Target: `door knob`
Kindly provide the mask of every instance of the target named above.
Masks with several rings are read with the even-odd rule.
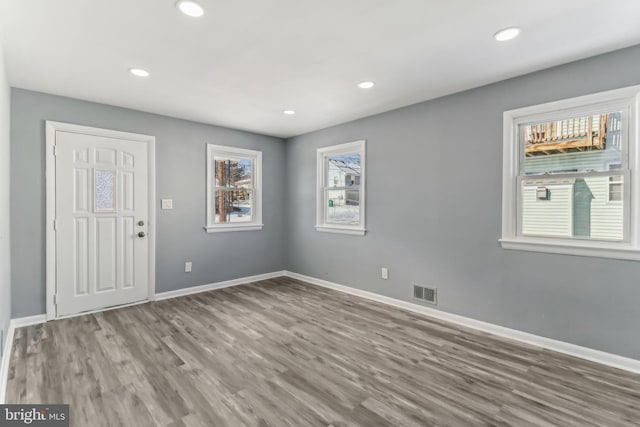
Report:
[[[138,221],[137,225],[140,226],[144,226],[144,221],[140,220],[141,221]]]
[[[145,237],[145,232],[141,231],[139,232],[138,233],[138,237],[141,238]]]

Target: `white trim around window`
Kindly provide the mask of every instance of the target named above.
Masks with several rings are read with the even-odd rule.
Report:
[[[502,236],[499,240],[503,249],[631,260],[640,260],[640,149],[639,127],[640,85],[544,104],[503,112],[503,175],[502,198]],[[619,241],[573,238],[563,238],[523,235],[521,226],[522,218],[520,186],[522,179],[532,179],[525,176],[523,168],[524,150],[519,133],[519,126],[523,124],[536,123],[556,120],[560,117],[575,117],[581,114],[595,114],[612,109],[623,111],[626,124],[623,131],[622,168],[620,175],[624,176],[623,196],[625,204],[624,211],[624,238]],[[587,173],[563,173],[563,177],[580,177]],[[586,172],[594,176],[602,175],[606,176],[607,172]],[[541,178],[557,177],[555,173],[541,175]]]
[[[320,148],[317,151],[317,198],[316,203],[317,207],[316,230],[322,232],[356,235],[363,235],[366,233],[365,222],[366,191],[365,158],[365,139],[353,142]],[[330,187],[328,182],[329,170],[329,159],[332,157],[347,156],[348,155],[358,155],[360,163],[359,182],[354,185]],[[341,223],[333,221],[329,217],[328,212],[330,199],[328,195],[330,191],[335,191],[356,192],[358,195],[358,205],[359,209],[358,220],[347,223]]]
[[[244,231],[262,230],[263,226],[262,219],[262,152],[258,151],[211,144],[207,144],[207,212],[206,217],[207,223],[205,230],[209,233],[221,232]],[[249,220],[222,222],[216,219],[216,204],[215,199],[217,191],[236,193],[241,192],[250,195],[249,210],[251,216]],[[250,163],[251,167],[250,177],[242,180],[242,184],[237,184],[241,181],[226,184],[217,182],[215,174],[215,159],[236,160]]]

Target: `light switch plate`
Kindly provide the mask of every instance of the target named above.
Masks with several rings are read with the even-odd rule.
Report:
[[[171,199],[162,199],[161,202],[161,209],[165,210],[172,209],[173,209],[173,200]]]
[[[185,262],[185,272],[192,272],[192,262]]]

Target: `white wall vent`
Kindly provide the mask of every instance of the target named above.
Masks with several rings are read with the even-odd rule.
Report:
[[[435,305],[437,304],[437,288],[434,288],[419,284],[412,283],[412,295],[413,299]]]

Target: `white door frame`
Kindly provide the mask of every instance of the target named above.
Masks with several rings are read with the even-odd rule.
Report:
[[[54,226],[54,222],[56,214],[56,170],[55,151],[56,131],[60,131],[135,141],[148,144],[148,196],[149,210],[148,231],[149,253],[149,272],[148,301],[155,300],[155,257],[156,247],[155,230],[156,211],[155,202],[155,136],[137,134],[52,121],[46,121],[46,255],[46,317],[48,321],[58,318],[54,299],[56,292],[56,232]]]

